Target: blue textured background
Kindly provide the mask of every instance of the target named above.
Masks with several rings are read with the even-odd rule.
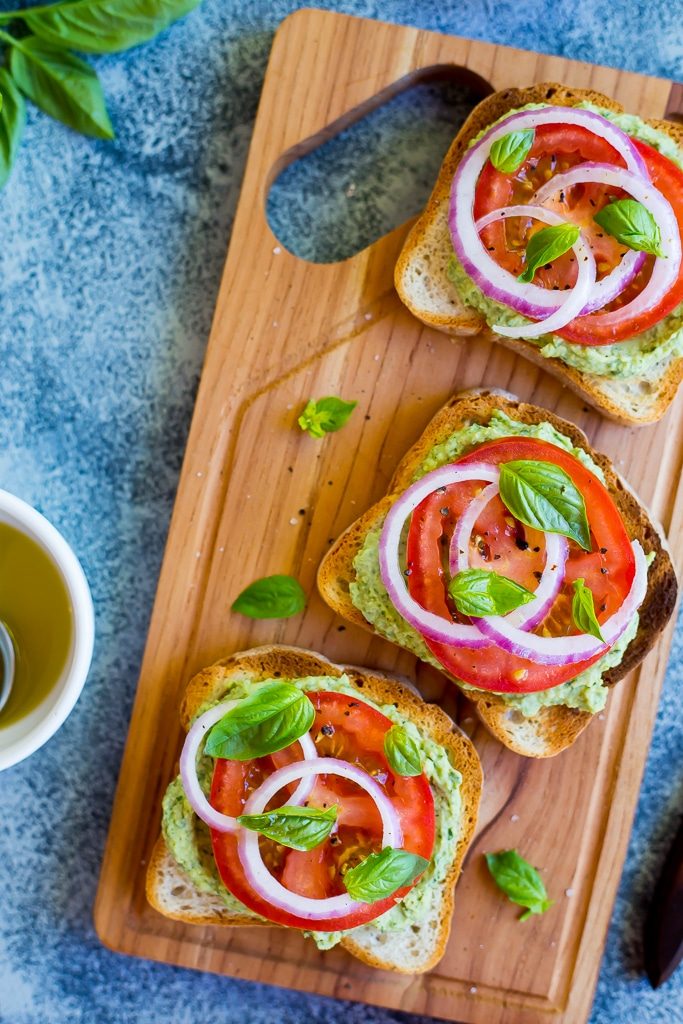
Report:
[[[298,5],[287,0],[206,0],[202,7],[150,45],[97,61],[118,136],[113,145],[83,139],[32,110],[18,166],[0,198],[0,338],[0,484],[35,504],[60,527],[80,555],[93,588],[98,630],[94,667],[79,705],[59,735],[26,763],[0,775],[0,1019],[3,1024],[202,1022],[385,1022],[418,1018],[319,999],[123,958],[101,948],[92,928],[91,911],[113,793],[197,380],[265,66],[275,26]],[[676,3],[666,0],[632,3],[609,0],[468,0],[458,3],[441,0],[349,0],[334,9],[680,78],[683,43]],[[683,639],[675,644],[592,1017],[593,1023],[682,1024],[683,973],[655,994],[638,973],[643,907],[676,824],[681,795]],[[432,141],[393,110],[366,129],[378,145],[400,135],[407,144],[391,166],[399,205],[411,199],[400,187],[404,171],[425,188],[433,166],[413,166],[419,145],[445,146],[452,127],[442,96],[435,93],[410,101],[429,109],[435,133]],[[346,149],[331,187],[340,248],[357,246],[369,224],[374,231],[399,218],[361,178]],[[271,201],[271,221],[295,248],[303,245],[315,216],[314,171],[283,177]],[[351,210],[341,233],[338,217]]]

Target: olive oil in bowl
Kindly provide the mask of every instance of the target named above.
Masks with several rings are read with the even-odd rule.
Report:
[[[74,633],[72,603],[62,575],[49,555],[32,537],[11,525],[0,521],[0,618],[7,626],[14,640],[16,661],[14,685],[7,703],[0,713],[0,749],[3,743],[3,731],[35,710],[61,679],[70,657]]]

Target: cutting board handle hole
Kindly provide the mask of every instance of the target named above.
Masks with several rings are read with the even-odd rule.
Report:
[[[352,257],[420,212],[429,196],[448,147],[472,108],[493,89],[484,79],[463,68],[448,65],[426,68],[406,77],[284,155],[273,170],[266,198],[266,214],[270,227],[280,244],[302,260],[314,263],[335,263]]]

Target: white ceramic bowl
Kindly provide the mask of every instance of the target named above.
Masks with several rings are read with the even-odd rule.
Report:
[[[94,612],[89,586],[80,564],[67,542],[48,520],[24,501],[4,490],[0,490],[0,522],[10,525],[27,535],[45,551],[61,575],[70,599],[73,624],[71,646],[66,664],[58,681],[37,707],[18,721],[4,728],[0,716],[0,770],[11,767],[29,756],[49,740],[65,721],[76,703],[85,682],[91,662],[94,642]]]

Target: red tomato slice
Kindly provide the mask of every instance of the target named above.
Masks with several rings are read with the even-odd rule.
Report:
[[[429,859],[434,851],[435,817],[432,791],[425,775],[408,779],[393,775],[384,754],[384,737],[392,725],[391,720],[363,701],[335,691],[307,693],[317,712],[311,731],[320,757],[337,757],[363,768],[375,777],[395,806],[402,825],[405,849]],[[311,806],[339,805],[338,831],[312,852],[292,851],[262,837],[260,843],[262,854],[270,870],[288,889],[310,897],[322,898],[343,893],[342,872],[372,852],[381,850],[381,819],[371,798],[353,783],[334,776],[321,776],[308,801]],[[374,904],[362,904],[345,918],[315,923],[271,906],[251,889],[241,866],[236,837],[211,830],[213,851],[222,882],[243,904],[273,922],[294,927],[321,930],[349,929],[368,922],[383,914],[413,887],[409,886]],[[278,766],[302,758],[298,743],[274,755],[246,762],[216,760],[211,791],[211,804],[225,814],[240,815],[251,792]],[[268,808],[280,806],[286,802],[280,793]]]
[[[566,471],[584,496],[591,533],[592,550],[589,554],[570,540],[565,582],[550,612],[534,632],[556,636],[578,633],[571,618],[572,580],[582,576],[593,593],[598,621],[603,622],[618,610],[630,588],[636,570],[629,537],[610,494],[597,477],[564,449],[534,438],[514,437],[485,443],[456,462],[466,464],[482,460],[495,465],[519,459],[551,461]],[[468,501],[485,485],[469,482],[452,485],[427,497],[413,513],[408,536],[406,555],[409,593],[423,606],[450,621],[454,613],[461,620],[447,593],[448,550],[455,525]],[[568,666],[545,666],[517,657],[494,646],[478,650],[452,647],[427,640],[428,648],[451,675],[483,690],[523,693],[549,689],[575,677],[601,656]],[[535,591],[544,562],[544,535],[523,526],[513,518],[498,497],[491,502],[478,519],[470,541],[470,566],[487,567]]]
[[[534,144],[522,166],[514,175],[502,174],[488,161],[477,183],[474,208],[476,218],[502,206],[528,202],[535,191],[553,175],[579,163],[594,161],[624,166],[623,158],[607,143],[583,128],[563,125],[546,125],[536,129]],[[557,333],[568,340],[583,345],[600,346],[626,340],[657,324],[683,301],[683,263],[676,283],[659,304],[647,313],[627,319],[617,327],[602,327],[602,313],[618,308],[629,302],[642,290],[651,275],[654,258],[648,256],[642,269],[626,290],[605,309],[577,318]],[[553,208],[579,225],[595,256],[599,278],[605,276],[617,265],[626,249],[603,231],[594,221],[594,214],[612,199],[625,196],[621,190],[601,185],[585,184],[573,187]],[[482,240],[498,263],[515,275],[521,274],[524,254],[530,235],[541,228],[539,223],[516,218],[491,225],[482,232]],[[653,147],[634,139],[634,144],[643,157],[653,182],[671,204],[683,235],[683,171]],[[546,287],[561,290],[572,287],[576,279],[575,256],[570,252],[538,271],[534,280]]]

